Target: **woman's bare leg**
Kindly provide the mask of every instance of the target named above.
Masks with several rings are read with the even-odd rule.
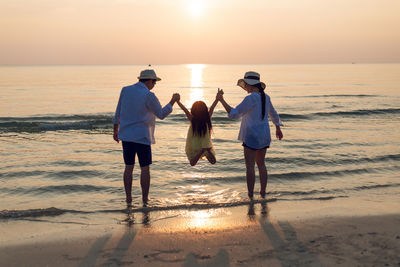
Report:
[[[248,192],[248,196],[251,198],[253,197],[255,181],[255,165],[256,151],[248,148],[244,146],[244,153],[246,168],[246,176]]]
[[[266,149],[261,149],[256,151],[256,161],[259,172],[260,182],[260,188],[261,186],[260,193],[261,197],[263,197],[264,198],[266,194],[266,189],[267,185],[268,175],[265,163],[265,159]]]

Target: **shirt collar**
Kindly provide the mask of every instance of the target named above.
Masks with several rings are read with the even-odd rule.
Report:
[[[139,81],[136,85],[143,87],[148,90],[150,91],[144,83],[140,82]]]

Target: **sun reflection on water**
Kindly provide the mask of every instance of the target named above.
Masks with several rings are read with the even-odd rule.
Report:
[[[202,64],[190,64],[185,66],[191,70],[191,83],[190,88],[191,86],[190,93],[190,97],[185,103],[185,104],[189,109],[195,101],[204,101],[204,92],[202,88],[203,84],[203,77],[202,79],[203,70],[206,66]]]
[[[210,217],[212,216],[212,212],[209,210],[198,210],[200,211],[195,211],[190,214],[191,216],[188,225],[190,227],[202,227],[207,228],[211,222]]]

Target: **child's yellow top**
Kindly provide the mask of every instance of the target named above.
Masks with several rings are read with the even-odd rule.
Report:
[[[204,136],[194,136],[193,133],[192,125],[190,123],[190,125],[187,136],[186,142],[186,146],[185,151],[187,156],[189,160],[193,158],[196,154],[199,151],[203,148],[207,148],[211,147],[211,152],[215,157],[215,152],[212,144],[210,132],[207,126],[207,130]],[[202,158],[204,158],[206,153],[205,151],[201,157]]]

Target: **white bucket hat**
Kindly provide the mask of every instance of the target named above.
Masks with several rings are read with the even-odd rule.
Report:
[[[151,69],[148,69],[141,71],[140,76],[139,75],[138,79],[148,79],[160,81],[161,79],[162,78],[157,77],[155,71]]]
[[[265,83],[261,82],[260,79],[260,74],[256,72],[250,71],[248,72],[246,72],[243,79],[239,79],[237,83],[237,85],[245,89],[245,84],[252,85],[257,85],[259,82],[264,90],[266,86]]]

